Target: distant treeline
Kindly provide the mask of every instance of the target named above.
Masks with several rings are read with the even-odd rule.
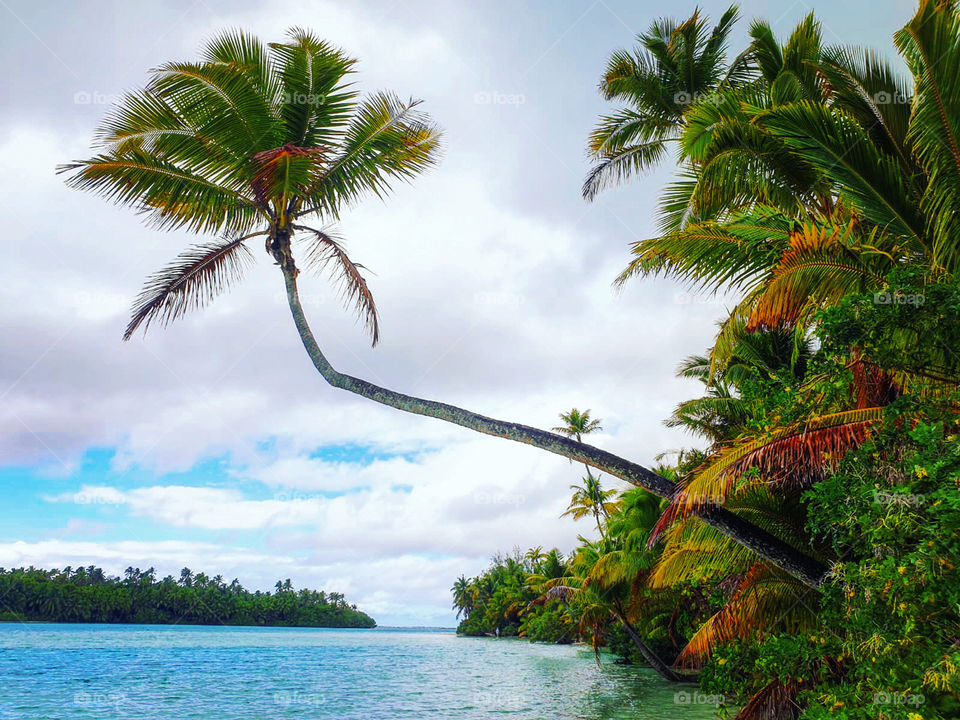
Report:
[[[111,577],[99,568],[91,566],[48,570],[31,568],[0,569],[0,620],[15,620],[88,623],[176,624],[331,627],[344,628],[371,628],[377,625],[372,618],[347,602],[341,593],[292,588],[290,579],[276,582],[276,592],[248,591],[235,579],[227,584],[220,575],[212,577],[183,568],[178,579],[171,576],[157,579],[154,569],[127,568],[123,577]]]

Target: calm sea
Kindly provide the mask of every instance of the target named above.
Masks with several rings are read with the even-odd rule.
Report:
[[[396,718],[485,718],[614,720],[619,719],[712,718],[715,712],[691,686],[670,686],[650,671],[605,662],[598,668],[589,649],[537,644],[514,640],[459,638],[449,631],[398,629],[355,630],[102,625],[0,624],[0,720],[136,718],[140,720],[327,718],[342,720],[392,720]]]

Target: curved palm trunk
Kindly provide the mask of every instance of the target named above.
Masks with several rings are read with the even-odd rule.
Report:
[[[299,299],[296,279],[297,271],[291,257],[276,257],[284,274],[288,304],[303,344],[315,368],[330,385],[355,393],[379,403],[411,413],[440,419],[478,432],[527,444],[588,465],[646,489],[662,498],[672,498],[676,488],[675,484],[646,468],[603,450],[560,435],[520,424],[493,419],[452,405],[406,395],[339,372],[328,361],[322,352],[309,326]],[[816,589],[824,582],[827,569],[823,564],[799,551],[762,529],[720,506],[711,505],[698,510],[697,516],[724,534]]]
[[[614,613],[618,619],[622,624],[636,647],[644,658],[659,675],[670,682],[681,682],[683,679],[670,667],[664,662],[647,646],[631,624],[619,610]]]

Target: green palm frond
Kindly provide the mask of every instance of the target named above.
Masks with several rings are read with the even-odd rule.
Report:
[[[854,47],[826,48],[817,67],[828,83],[831,105],[852,115],[885,152],[896,155],[907,168],[913,163],[907,139],[912,103],[912,88],[907,79],[898,74],[880,54],[870,49]]]
[[[908,239],[918,248],[923,248],[923,224],[918,214],[918,202],[911,195],[898,160],[880,150],[851,115],[812,102],[798,102],[776,108],[763,115],[760,121],[795,153],[822,173],[851,203],[862,217],[890,234]]]
[[[131,205],[143,211],[154,226],[160,229],[185,229],[192,232],[241,234],[248,231],[265,216],[265,209],[236,189],[140,149],[126,148],[120,153],[98,155],[91,159],[61,166],[60,171],[72,173],[66,182],[70,187],[95,192],[118,204]]]
[[[927,219],[926,226],[932,238],[932,258],[934,265],[952,272],[960,265],[960,244],[957,240],[960,232],[960,19],[955,2],[921,0],[916,15],[906,26],[895,34],[895,42],[914,76],[916,90],[908,133],[908,142],[931,181],[923,196],[923,210]]]
[[[433,166],[439,159],[440,133],[416,107],[421,103],[417,100],[401,101],[391,93],[378,93],[360,104],[354,111],[351,120],[344,130],[337,154],[317,179],[316,186],[305,194],[305,208],[297,214],[304,215],[319,211],[328,217],[337,218],[341,207],[349,205],[369,192],[381,198],[389,191],[391,180],[408,180]]]
[[[692,103],[724,82],[731,84],[744,74],[742,69],[729,74],[724,67],[727,39],[738,16],[737,7],[731,6],[709,32],[704,18],[696,11],[682,23],[661,19],[654,21],[647,32],[638,36],[638,47],[634,52],[619,50],[611,54],[600,85],[601,94],[608,100],[616,100],[628,106],[600,119],[588,142],[588,152],[594,162],[581,191],[586,199],[594,199],[601,190],[621,183],[660,164],[665,156],[668,143],[677,138],[684,124],[684,116]]]
[[[666,509],[651,532],[651,541],[662,543],[663,549],[648,581],[651,588],[662,589],[686,581],[700,582],[745,574],[760,558],[754,552],[743,547],[697,517],[680,513],[678,504],[673,504]],[[764,487],[749,487],[727,500],[724,507],[786,542],[795,543],[803,529],[795,526],[789,513],[784,512],[784,501]]]
[[[288,31],[289,42],[271,44],[270,49],[278,68],[281,95],[278,113],[283,123],[283,136],[287,143],[302,147],[330,146],[336,143],[342,127],[353,111],[356,93],[344,80],[352,72],[356,61],[326,42],[299,27]]]
[[[688,225],[681,231],[634,243],[631,250],[634,258],[616,281],[619,285],[635,275],[670,274],[694,289],[713,292],[725,287],[740,289],[750,286],[766,275],[779,259],[788,242],[792,222],[773,207],[758,207],[748,213],[736,213],[724,222],[708,221]]]

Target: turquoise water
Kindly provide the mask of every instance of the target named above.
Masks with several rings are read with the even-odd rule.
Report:
[[[489,718],[610,720],[614,719],[713,718],[712,708],[676,702],[675,692],[694,692],[694,687],[667,685],[649,670],[606,663],[598,668],[589,649],[507,640],[459,638],[449,631],[395,629],[355,630],[104,625],[0,624],[0,720],[136,718],[140,720],[327,718],[342,720],[384,720],[398,718]]]

